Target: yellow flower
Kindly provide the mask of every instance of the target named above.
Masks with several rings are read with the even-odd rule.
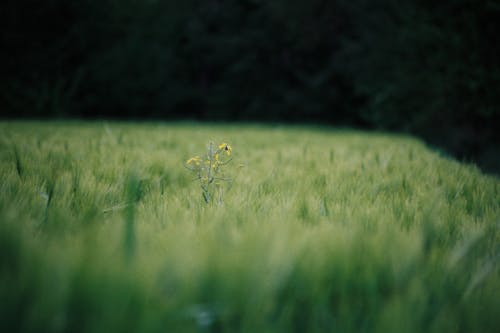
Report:
[[[186,164],[191,164],[193,163],[198,166],[200,164],[201,158],[200,160],[199,156],[195,156],[193,157],[192,157],[186,161]]]
[[[230,156],[232,151],[232,150],[231,146],[226,143],[222,143],[219,145],[219,149],[226,152],[227,155]]]

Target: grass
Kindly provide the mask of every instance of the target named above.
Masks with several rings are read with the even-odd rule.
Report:
[[[498,313],[500,306],[500,179],[482,174],[475,166],[462,164],[430,150],[419,140],[405,136],[306,127],[176,124],[2,122],[0,128],[0,330],[4,332],[496,332],[500,324]],[[182,165],[191,156],[203,153],[207,141],[228,142],[233,146],[232,185],[225,193],[223,204],[205,204],[199,185]]]

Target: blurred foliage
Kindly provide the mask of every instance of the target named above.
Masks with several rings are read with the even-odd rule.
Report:
[[[481,159],[481,152],[495,151],[500,139],[493,125],[499,121],[500,47],[495,38],[500,26],[498,1],[449,0],[437,3],[426,0],[363,0],[259,1],[189,0],[185,1],[89,0],[69,1],[5,0],[0,6],[2,53],[0,57],[0,109],[9,116],[64,117],[159,118],[165,119],[184,118],[208,120],[259,120],[325,123],[407,131],[418,134],[460,155]],[[499,161],[482,161],[488,166]]]

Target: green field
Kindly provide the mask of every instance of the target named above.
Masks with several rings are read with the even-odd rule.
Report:
[[[36,122],[0,122],[0,332],[496,332],[500,326],[500,179],[482,174],[476,167],[458,162],[432,150],[415,138],[399,135],[309,127],[132,123]],[[191,156],[203,154],[208,141],[231,143],[233,160],[225,167],[233,182],[225,182],[223,199],[205,204],[198,182],[184,165]]]

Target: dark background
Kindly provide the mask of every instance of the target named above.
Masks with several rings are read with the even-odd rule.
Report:
[[[3,118],[38,118],[179,119],[316,123],[413,133],[463,160],[476,162],[486,171],[500,172],[499,151],[500,135],[494,130],[500,119],[500,0],[308,0],[239,1],[211,0],[161,1],[145,0],[2,0],[0,7],[0,108]]]

